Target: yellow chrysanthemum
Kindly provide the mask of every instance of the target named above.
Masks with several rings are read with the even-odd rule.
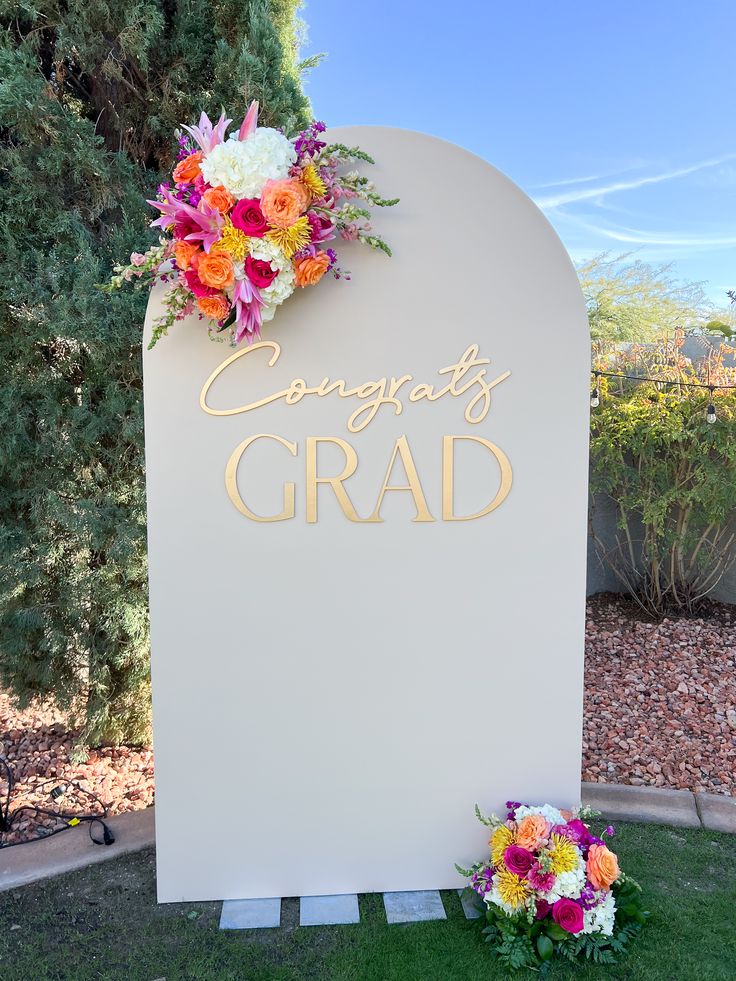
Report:
[[[287,258],[291,258],[294,253],[309,243],[310,239],[310,224],[306,217],[302,216],[288,228],[271,228],[266,234],[266,238],[281,249]]]
[[[490,839],[489,844],[491,848],[491,854],[493,865],[498,866],[502,863],[504,852],[509,845],[513,844],[514,838],[514,832],[505,825],[500,825],[493,833]]]
[[[327,188],[316,167],[312,164],[308,164],[302,171],[300,179],[310,192],[314,198],[318,199],[324,197],[327,192]]]
[[[556,875],[574,870],[578,865],[578,854],[574,844],[566,837],[556,834],[552,834],[550,839],[551,865],[551,871]]]
[[[212,246],[211,251],[224,251],[228,253],[232,259],[239,261],[243,261],[249,250],[249,237],[240,229],[234,227],[229,219],[228,219],[223,227],[220,239]]]
[[[526,882],[515,874],[503,867],[498,869],[494,877],[494,883],[497,887],[502,901],[515,909],[523,905],[530,894],[530,888]]]

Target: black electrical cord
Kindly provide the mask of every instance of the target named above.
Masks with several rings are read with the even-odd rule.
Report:
[[[73,781],[66,782],[66,790],[72,787],[97,803],[102,810],[102,814],[85,813],[81,814],[64,811],[58,811],[32,804],[23,804],[11,811],[10,804],[15,781],[12,769],[6,760],[0,756],[0,767],[4,772],[7,783],[7,791],[4,802],[0,807],[0,849],[10,848],[46,839],[83,823],[87,823],[90,838],[95,845],[110,845],[114,843],[115,838],[105,819],[107,818],[107,808],[94,793],[83,788]],[[65,822],[62,826],[22,841],[6,843],[2,838],[10,832],[19,814],[25,811],[30,811]],[[34,788],[34,793],[50,783],[57,783],[57,780],[46,780]],[[93,835],[93,829],[98,823],[102,829],[102,838]]]

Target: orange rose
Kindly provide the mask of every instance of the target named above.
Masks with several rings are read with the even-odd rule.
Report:
[[[616,855],[604,845],[590,845],[586,867],[587,876],[594,888],[598,890],[607,889],[618,879],[620,873]]]
[[[516,835],[516,844],[532,852],[539,848],[543,841],[548,838],[551,826],[541,814],[532,814],[523,818],[519,824]]]
[[[219,295],[202,297],[197,300],[197,304],[200,310],[204,315],[213,319],[220,320],[224,318],[230,311],[230,305],[226,297]]]
[[[263,188],[260,203],[260,210],[270,224],[279,228],[289,228],[302,215],[309,205],[310,197],[308,189],[298,180],[288,179],[267,181]]]
[[[216,209],[222,214],[227,214],[235,203],[235,199],[232,194],[226,190],[224,186],[221,185],[204,191],[203,197],[204,201],[211,207]]]
[[[180,161],[175,168],[173,172],[173,178],[176,183],[184,183],[189,184],[193,183],[200,173],[200,163],[203,157],[202,151],[197,151]]]
[[[233,284],[234,280],[233,264],[229,255],[224,252],[211,252],[200,255],[197,267],[197,274],[200,280],[204,285],[221,290]]]
[[[191,267],[195,262],[194,257],[199,250],[196,244],[182,240],[178,240],[175,245],[174,252],[177,265],[180,270],[185,271]]]
[[[320,251],[314,256],[308,256],[295,260],[296,285],[300,287],[315,285],[319,282],[327,270],[330,264],[330,258],[324,251]]]

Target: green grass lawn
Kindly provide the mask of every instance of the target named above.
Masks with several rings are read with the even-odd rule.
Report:
[[[465,919],[456,893],[443,893],[448,921],[396,926],[386,925],[380,895],[360,896],[361,922],[351,927],[298,928],[298,900],[285,900],[280,930],[220,932],[218,926],[220,903],[156,905],[153,854],[150,850],[0,896],[0,978],[4,981],[190,981],[333,981],[492,981],[510,976],[494,964],[483,943],[478,925]],[[600,979],[641,979],[645,981],[716,981],[736,978],[736,836],[642,825],[621,825],[614,843],[624,868],[642,882],[651,918],[642,935],[632,945],[629,955],[613,968],[557,966],[553,978]]]

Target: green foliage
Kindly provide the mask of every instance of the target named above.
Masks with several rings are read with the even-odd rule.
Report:
[[[33,4],[5,2],[0,9],[0,357],[6,369],[0,399],[4,423],[0,446],[0,552],[0,683],[11,687],[22,703],[47,695],[79,713],[82,740],[94,743],[145,740],[148,729],[148,640],[140,338],[146,302],[145,292],[121,291],[109,297],[96,289],[114,263],[141,246],[141,233],[151,219],[144,202],[173,158],[173,128],[223,107],[238,121],[252,97],[261,101],[261,122],[291,129],[307,123],[309,106],[299,83],[295,0],[140,0],[114,4],[103,0],[38,0]]]
[[[511,916],[493,904],[487,906],[484,925],[482,931],[486,944],[490,945],[494,955],[509,970],[531,969],[546,977],[556,957],[572,962],[587,960],[597,964],[613,964],[626,950],[630,940],[639,933],[649,914],[644,910],[641,886],[623,873],[621,879],[612,886],[616,901],[617,909],[614,931],[610,937],[600,934],[569,934],[549,917],[538,921],[521,913]]]
[[[604,363],[623,374],[638,373],[683,384],[665,384],[600,378],[600,406],[591,413],[591,493],[608,495],[616,503],[619,531],[612,547],[597,538],[593,512],[591,526],[599,553],[632,597],[649,613],[660,616],[670,612],[690,612],[713,590],[736,559],[736,534],[733,523],[736,506],[736,391],[684,387],[688,384],[709,379],[712,384],[733,384],[734,370],[724,366],[724,347],[699,367],[679,353],[680,338],[651,348],[620,352],[614,364]],[[712,398],[716,411],[716,423],[708,424],[705,412]]]
[[[702,328],[713,316],[700,283],[679,284],[670,275],[668,266],[651,266],[641,261],[627,262],[628,256],[623,255],[611,258],[606,252],[578,266],[578,276],[586,300],[592,341],[616,342],[652,340],[663,332],[673,331],[677,328]]]

